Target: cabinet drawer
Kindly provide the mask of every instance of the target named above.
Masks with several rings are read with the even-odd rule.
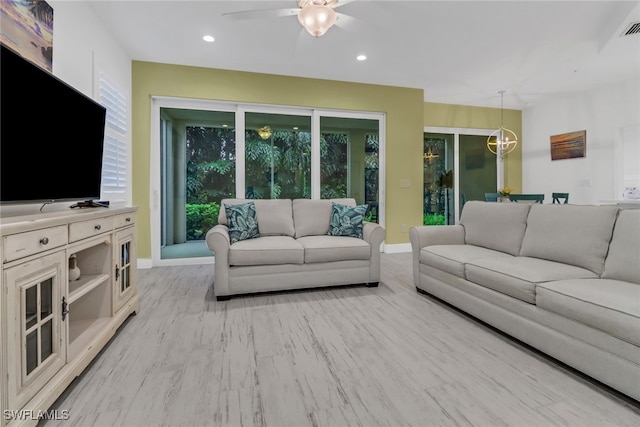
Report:
[[[10,235],[4,237],[4,262],[8,262],[44,251],[50,249],[65,245],[67,242],[67,226],[64,225]]]
[[[104,233],[111,232],[114,228],[114,219],[113,215],[108,217],[101,218],[80,222],[69,224],[69,241],[73,242],[97,235]]]
[[[117,229],[125,227],[131,225],[135,224],[136,220],[136,216],[135,212],[131,212],[129,213],[117,215],[114,217],[115,223],[115,228]]]

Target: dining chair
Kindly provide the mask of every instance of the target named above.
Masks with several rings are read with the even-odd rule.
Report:
[[[538,203],[542,204],[544,200],[544,194],[511,194],[509,199],[513,202],[519,202]]]
[[[501,195],[498,193],[484,193],[485,201],[488,202],[497,202],[499,196]]]
[[[553,193],[552,194],[552,203],[556,203],[561,204],[561,203],[566,204],[568,203],[569,195],[569,193],[559,193],[555,192]],[[562,199],[564,200],[559,200]]]

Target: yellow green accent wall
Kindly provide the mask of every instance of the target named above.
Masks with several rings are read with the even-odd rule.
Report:
[[[424,126],[459,128],[488,129],[498,129],[501,121],[501,108],[493,108],[425,102],[423,110],[423,116]],[[522,192],[522,114],[521,110],[504,109],[503,114],[504,127],[515,132],[519,141],[514,151],[505,156],[504,165],[504,185],[512,187],[514,193]]]
[[[151,258],[150,187],[151,101],[154,96],[174,97],[236,102],[374,112],[386,114],[386,244],[409,243],[408,233],[402,230],[422,223],[422,167],[423,115],[424,95],[422,89],[417,89],[313,79],[195,67],[135,61],[132,65],[132,152],[133,202],[138,208],[138,258]],[[401,182],[409,183],[409,187],[401,187]]]

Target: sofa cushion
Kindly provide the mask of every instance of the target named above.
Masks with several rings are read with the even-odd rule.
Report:
[[[595,274],[589,270],[574,266],[536,258],[524,257],[514,257],[510,259],[492,257],[472,260],[466,265],[465,272],[467,280],[502,293],[532,304],[536,304],[536,286],[541,283],[564,279],[587,278],[598,278]]]
[[[364,218],[369,205],[348,206],[332,202],[332,213],[330,219],[328,234],[330,236],[341,236],[362,238],[362,231]]]
[[[227,219],[229,236],[231,244],[243,240],[252,239],[260,236],[258,223],[256,217],[255,206],[253,202],[248,202],[246,203],[233,205],[225,203],[224,208]]]
[[[586,279],[582,280],[566,280],[538,285],[537,294],[537,306],[544,309],[588,325],[636,345],[640,345],[640,286],[636,284],[622,281],[605,279]]]
[[[295,232],[294,227],[292,211],[292,204],[290,199],[262,199],[258,200],[244,199],[222,199],[222,207],[226,204],[241,204],[250,201],[254,202],[256,210],[256,215],[261,236],[272,236],[276,235],[289,236],[293,237]],[[218,223],[224,225],[228,225],[224,209],[220,209]]]
[[[302,264],[304,261],[304,249],[296,240],[288,236],[266,236],[253,239],[240,241],[231,245],[229,251],[229,265],[234,266],[238,266],[276,264]]]
[[[503,258],[511,261],[514,257],[505,253],[496,251],[478,246],[470,245],[435,245],[424,247],[420,252],[420,263],[442,270],[465,279],[465,264],[475,259],[486,257],[490,257]]]
[[[292,203],[293,214],[293,218],[295,226],[295,238],[313,235],[327,235],[332,212],[332,202],[349,206],[356,206],[356,201],[352,198],[346,198],[344,199],[327,199],[321,200],[299,199],[294,199]]]
[[[530,208],[530,204],[508,203],[489,203],[478,201],[469,201],[464,206],[459,223],[464,226],[466,243],[516,255],[520,253],[521,244],[527,224],[527,215]]]
[[[604,269],[604,263],[618,210],[617,206],[597,206],[554,204],[541,205],[535,204],[531,206],[527,222],[527,227],[520,254],[524,256],[535,257],[586,268],[600,275]]]
[[[640,209],[624,209],[620,211],[614,227],[613,237],[610,243],[607,258],[606,256],[604,271],[601,277],[609,279],[616,279],[640,284]]]
[[[365,241],[361,239],[353,237],[331,236],[306,236],[296,240],[304,249],[304,259],[305,263],[313,263],[352,260],[366,260],[370,259],[371,249],[369,244]]]

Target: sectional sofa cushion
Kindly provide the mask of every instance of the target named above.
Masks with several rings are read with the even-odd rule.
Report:
[[[298,199],[294,199],[292,203],[293,215],[293,219],[295,226],[295,238],[313,235],[327,235],[329,230],[329,225],[332,212],[332,202],[349,206],[357,206],[354,198],[345,198],[343,199],[326,199],[320,200]]]
[[[349,260],[366,260],[370,259],[371,247],[367,242],[361,239],[351,237],[329,236],[305,236],[296,240],[304,249],[304,262],[309,263],[327,262]]]
[[[607,257],[605,263],[603,278],[620,280],[640,284],[640,209],[623,209],[619,213],[615,226]]]
[[[258,200],[246,199],[223,199],[221,202],[223,207],[226,204],[240,204],[254,201],[259,230],[261,236],[276,236],[280,235],[293,237],[295,233],[292,212],[292,201],[289,199],[262,199]],[[218,223],[224,225],[228,225],[224,209],[220,209]]]
[[[603,279],[594,279],[590,280],[569,280],[552,282],[538,285],[537,292],[537,306],[541,308],[581,322],[636,345],[640,345],[640,286],[633,283],[615,280]]]
[[[492,257],[475,259],[466,265],[466,279],[472,282],[532,304],[536,304],[536,286],[541,283],[557,280],[587,278],[598,278],[595,274],[589,270],[574,266],[536,258],[524,257],[515,257],[506,260],[502,258]]]
[[[304,261],[304,248],[294,239],[288,236],[266,236],[255,239],[239,241],[233,244],[229,247],[229,266],[235,266],[263,265],[272,264],[302,264]]]
[[[603,273],[605,258],[611,238],[618,211],[617,206],[596,206],[553,204],[542,205],[534,204],[531,208],[527,222],[527,227],[522,244],[520,255],[540,258],[586,268],[599,275]]]
[[[487,257],[495,257],[498,259],[505,259],[509,261],[515,258],[511,255],[478,246],[468,245],[435,245],[422,248],[419,255],[421,263],[447,272],[465,279],[465,264],[477,259]]]
[[[260,236],[258,224],[256,216],[255,206],[253,202],[248,202],[241,204],[227,204],[223,205],[227,219],[229,236],[231,244],[244,240],[256,238]]]
[[[527,225],[527,216],[530,208],[530,204],[510,203],[489,203],[478,201],[470,201],[465,204],[461,215],[460,222],[465,228],[465,243],[505,252],[514,256],[520,253],[522,239]]]

